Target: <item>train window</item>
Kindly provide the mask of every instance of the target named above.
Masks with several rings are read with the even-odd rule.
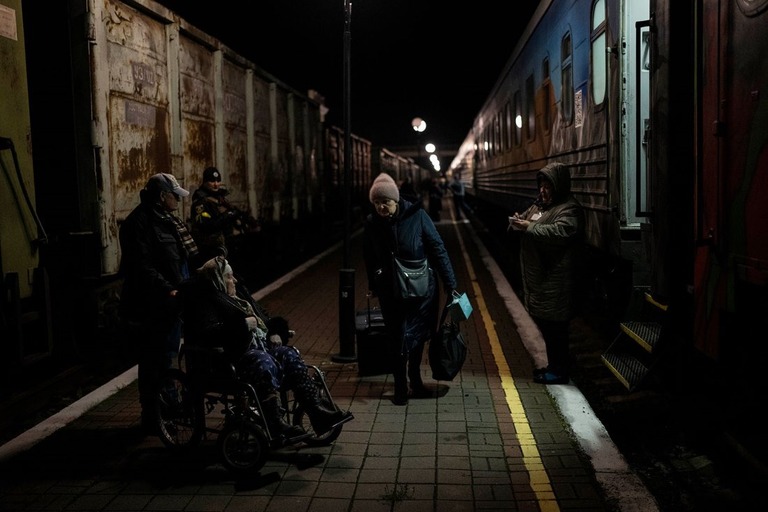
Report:
[[[489,127],[489,135],[488,139],[489,143],[489,156],[493,157],[497,153],[496,138],[496,132],[497,134],[496,125],[496,116],[494,115],[491,119]]]
[[[574,110],[572,56],[572,50],[571,37],[570,33],[564,36],[561,42],[561,67],[562,71],[561,80],[562,80],[561,87],[562,91],[561,98],[561,111],[563,123],[567,125],[572,124]]]
[[[495,136],[493,140],[494,149],[494,153],[498,154],[501,153],[502,148],[501,146],[501,142],[503,138],[502,133],[502,128],[505,124],[501,122],[501,117],[504,113],[499,111],[496,115],[496,119],[493,127]]]
[[[526,116],[527,120],[526,129],[526,134],[529,140],[535,139],[535,92],[533,75],[531,73],[526,80]]]
[[[592,29],[591,36],[592,46],[591,56],[592,60],[591,73],[592,98],[595,105],[601,105],[604,101],[606,90],[606,38],[605,0],[596,0],[593,5],[592,20]]]
[[[520,92],[516,91],[514,95],[514,140],[515,146],[520,146],[522,142],[522,109],[521,105]]]
[[[503,139],[504,149],[509,150],[512,146],[512,108],[508,100],[504,108],[504,116],[502,122]]]
[[[542,121],[543,125],[542,127],[545,133],[549,133],[552,122],[550,104],[550,87],[551,89],[550,73],[549,58],[545,57],[542,62],[542,84],[541,88],[542,104]]]

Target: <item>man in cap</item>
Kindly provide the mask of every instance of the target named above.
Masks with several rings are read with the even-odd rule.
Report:
[[[153,413],[153,401],[162,371],[171,366],[178,350],[181,332],[181,324],[176,296],[179,284],[189,276],[188,260],[198,253],[197,247],[183,222],[172,213],[178,208],[180,198],[189,196],[189,192],[181,187],[173,175],[165,173],[152,175],[140,193],[140,203],[121,224],[119,232],[121,251],[120,275],[124,279],[120,307],[121,317],[129,328],[138,348],[138,374],[139,396],[142,409],[142,426],[147,432],[154,431],[156,423]]]
[[[192,235],[200,249],[200,261],[206,261],[217,256],[225,256],[229,255],[230,259],[237,260],[235,241],[235,235],[250,230],[255,224],[255,219],[233,205],[227,200],[228,190],[221,185],[222,177],[220,171],[214,167],[209,167],[204,170],[201,185],[192,195],[191,215]]]

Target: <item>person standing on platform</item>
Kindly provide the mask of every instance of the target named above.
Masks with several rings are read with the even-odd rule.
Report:
[[[464,184],[461,180],[459,173],[454,173],[453,178],[449,186],[452,194],[456,218],[458,219],[462,219],[463,215],[465,192],[465,188]]]
[[[419,192],[416,189],[412,179],[410,176],[407,176],[400,186],[400,195],[405,199],[412,203],[416,203],[421,204]]]
[[[580,246],[583,240],[585,220],[582,206],[571,193],[571,178],[569,168],[561,163],[549,163],[537,173],[539,194],[535,203],[521,214],[515,213],[509,220],[508,232],[520,235],[520,258],[525,307],[540,330],[545,342],[548,362],[547,367],[534,370],[534,382],[545,384],[563,384],[569,382],[569,324],[573,315],[577,265]]]
[[[198,250],[183,221],[172,213],[177,210],[180,198],[189,196],[189,192],[181,187],[173,175],[162,173],[151,176],[140,194],[140,203],[120,225],[119,236],[121,251],[120,274],[124,280],[120,304],[120,314],[138,347],[138,381],[142,428],[148,432],[154,431],[156,423],[153,415],[155,394],[162,371],[172,366],[179,349],[181,330],[180,308],[176,297],[179,285],[189,276],[188,260],[197,254]]]
[[[428,205],[430,218],[435,222],[440,222],[440,212],[442,209],[442,203],[443,193],[437,179],[433,178],[431,181],[429,188],[429,200]]]
[[[204,170],[201,185],[192,195],[191,216],[192,235],[200,249],[199,261],[204,262],[218,255],[224,255],[236,262],[238,258],[238,247],[235,240],[237,235],[256,229],[256,221],[250,215],[233,205],[227,200],[228,190],[222,186],[222,174],[216,167],[209,167]]]
[[[385,325],[391,336],[394,356],[393,373],[395,388],[393,402],[397,405],[406,405],[409,397],[407,377],[410,381],[411,398],[435,396],[423,383],[420,369],[425,343],[436,331],[439,305],[438,283],[434,273],[436,269],[449,298],[457,286],[454,270],[443,242],[434,224],[421,205],[412,203],[401,197],[397,185],[387,173],[381,173],[374,181],[369,192],[369,198],[376,212],[366,216],[363,245],[364,257],[370,295],[378,297]],[[428,257],[431,268],[428,297],[402,299],[395,294],[394,255],[406,259],[415,260]]]

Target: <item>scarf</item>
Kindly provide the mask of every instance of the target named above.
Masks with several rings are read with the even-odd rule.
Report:
[[[214,288],[222,292],[228,302],[243,312],[246,316],[252,316],[256,318],[258,323],[257,336],[262,340],[266,337],[267,327],[260,315],[255,312],[251,302],[236,295],[229,295],[227,292],[224,277],[233,272],[231,267],[225,258],[221,256],[218,256],[209,260],[201,267],[196,271],[210,281]]]
[[[179,236],[179,239],[185,251],[188,258],[197,255],[199,251],[197,245],[192,237],[183,221],[177,217],[164,210],[160,210],[157,208],[153,208],[153,210],[161,220],[173,223]]]

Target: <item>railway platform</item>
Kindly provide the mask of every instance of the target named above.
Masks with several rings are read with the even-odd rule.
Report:
[[[533,368],[542,365],[545,349],[528,315],[468,221],[445,217],[437,226],[451,255],[461,291],[467,292],[475,311],[462,325],[469,352],[461,373],[451,382],[433,382],[425,356],[422,371],[425,383],[439,391],[437,398],[413,399],[404,407],[394,405],[392,375],[360,376],[356,362],[339,357],[339,271],[342,267],[343,246],[335,246],[254,294],[272,315],[285,316],[297,334],[292,340],[308,362],[321,367],[336,403],[355,414],[334,444],[323,448],[299,446],[272,452],[259,474],[237,478],[219,464],[214,439],[207,439],[183,459],[173,455],[156,437],[143,435],[140,429],[135,367],[35,427],[0,447],[0,510],[136,511],[151,510],[218,511],[468,511],[477,510],[562,511],[658,511],[656,502],[624,460],[575,384],[544,386],[532,382]],[[354,289],[356,310],[365,309],[367,288],[359,232],[349,236],[350,267],[355,269]]]

